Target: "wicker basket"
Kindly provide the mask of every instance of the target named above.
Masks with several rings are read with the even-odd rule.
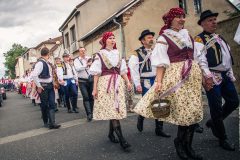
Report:
[[[169,116],[170,114],[170,101],[165,99],[157,99],[153,101],[152,101],[150,105],[151,105],[150,107],[154,117],[157,118],[165,118]]]

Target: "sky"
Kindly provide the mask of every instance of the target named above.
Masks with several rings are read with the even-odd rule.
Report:
[[[62,35],[58,30],[61,25],[76,6],[84,0],[0,0],[0,78],[4,75],[3,67],[4,69],[4,58],[3,53],[7,52],[11,47],[13,43],[18,43],[29,48],[34,47],[38,44],[50,38],[52,38]]]

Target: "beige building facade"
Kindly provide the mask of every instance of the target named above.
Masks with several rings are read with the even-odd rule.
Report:
[[[23,61],[18,64],[22,63],[23,67],[22,66],[24,75],[28,70],[32,69],[33,65],[37,60],[41,56],[40,52],[43,47],[47,47],[50,51],[50,62],[53,63],[54,63],[54,60],[55,56],[61,56],[63,53],[63,43],[62,36],[58,36],[60,37],[52,38],[51,38],[38,44],[37,46],[29,49],[21,56],[21,60],[19,57],[19,60]],[[15,67],[16,74],[18,72],[19,68],[18,66],[17,66],[18,62]],[[22,71],[20,75],[22,76]]]
[[[24,66],[23,57],[21,56],[19,56],[16,61],[17,61],[15,67],[15,71],[16,77],[23,77],[24,73]]]
[[[201,11],[209,9],[219,13],[218,21],[227,20],[229,17],[226,12],[230,13],[235,11],[235,8],[226,0],[120,0],[116,1],[110,0],[85,0],[76,7],[62,25],[59,29],[64,38],[64,47],[70,51],[70,53],[76,54],[77,49],[81,46],[85,47],[89,55],[93,54],[99,51],[100,47],[99,41],[103,33],[107,31],[112,31],[115,35],[118,49],[127,57],[137,48],[142,44],[138,41],[138,37],[145,28],[155,32],[156,34],[155,38],[157,38],[160,28],[164,25],[163,23],[162,16],[171,8],[180,6],[186,10],[186,19],[185,28],[189,29],[192,36],[194,36],[202,31],[201,27],[197,24]]]

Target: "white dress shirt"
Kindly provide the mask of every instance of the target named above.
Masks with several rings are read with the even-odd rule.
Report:
[[[221,48],[222,58],[222,63],[215,67],[213,67],[209,68],[214,70],[221,71],[227,71],[231,70],[232,66],[231,52],[230,54],[229,50],[230,52],[230,46],[223,41],[225,40],[222,40],[219,36],[219,40],[218,42]],[[204,54],[205,56],[206,54],[206,49]]]
[[[89,68],[87,67],[87,63],[88,59],[92,58],[91,57],[85,56],[85,58],[83,58],[79,56],[80,57],[78,57],[74,60],[74,64],[76,71],[78,75],[78,78],[88,79],[90,73],[89,72]]]
[[[36,63],[33,71],[31,75],[31,77],[37,86],[37,87],[41,87],[41,84],[39,83],[49,83],[53,82],[52,73],[52,69],[51,67],[46,60],[44,60],[47,64],[48,65],[50,77],[46,79],[42,79],[38,77],[41,73],[43,69],[43,62],[39,61]]]
[[[77,80],[78,79],[77,77],[77,73],[74,67],[75,66],[70,66],[70,65],[69,63],[65,63],[66,67],[65,70],[66,68],[67,75],[64,75],[64,72],[63,67],[57,67],[57,72],[58,80],[61,81],[65,79],[73,79]]]
[[[240,45],[240,22],[237,29],[237,30],[234,37],[234,41]]]
[[[152,66],[152,71],[150,72],[141,73],[141,74],[140,76],[139,69],[139,60],[138,56],[134,55],[131,55],[128,63],[130,69],[131,75],[131,77],[135,86],[137,87],[137,86],[141,85],[140,82],[140,77],[152,77],[156,76],[156,67],[154,66]],[[146,49],[148,56],[150,53],[150,55],[152,54],[152,50],[150,49]]]
[[[119,59],[119,53],[117,49],[109,50],[111,51],[104,49],[103,49],[99,51],[100,54],[104,54],[114,68],[115,67],[118,65]],[[102,64],[100,59],[98,55],[97,55],[93,63],[90,68],[90,70],[89,70],[91,75],[101,75],[102,71]],[[126,62],[123,58],[122,60],[120,70],[120,74],[123,75],[123,74],[127,74],[127,69]]]
[[[167,53],[169,45],[167,43],[166,39],[162,36],[160,36],[157,41],[164,42],[162,43],[156,43],[154,50],[153,50],[151,58],[152,66],[158,67],[162,66],[166,68],[169,67],[170,63],[170,61],[169,57]],[[209,70],[207,60],[204,54],[201,53],[201,49],[202,49],[204,45],[200,43],[196,42],[194,42],[194,60],[196,60],[203,71],[203,74],[207,76],[212,74],[211,73]],[[170,29],[168,29],[163,32],[166,32],[172,34],[179,38],[185,45],[186,46],[190,48],[193,48],[191,39],[186,29],[183,29],[178,32],[174,31]]]

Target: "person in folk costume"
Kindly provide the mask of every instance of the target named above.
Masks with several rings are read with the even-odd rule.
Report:
[[[170,100],[170,115],[164,118],[159,118],[159,120],[178,125],[177,137],[174,140],[176,151],[178,155],[181,159],[188,159],[190,158],[198,160],[203,159],[201,155],[197,154],[192,147],[193,135],[194,137],[195,124],[201,121],[203,117],[202,92],[201,88],[202,86],[202,72],[205,76],[208,70],[206,57],[202,55],[200,51],[201,45],[194,42],[187,29],[183,29],[185,21],[185,14],[182,8],[171,8],[163,17],[165,25],[161,29],[159,34],[160,34],[153,51],[151,57],[152,66],[157,67],[155,83],[149,90],[147,94],[140,100],[134,109],[135,112],[145,117],[154,118],[151,108],[151,102],[156,99],[165,99]],[[165,93],[165,97],[161,96]]]
[[[94,76],[94,80],[93,95],[95,99],[94,104],[93,115],[93,119],[98,120],[110,120],[109,132],[108,136],[111,142],[116,143],[120,143],[120,146],[126,151],[131,145],[127,142],[123,136],[121,127],[120,120],[127,117],[127,114],[125,100],[125,86],[124,81],[125,81],[129,91],[131,89],[131,85],[128,79],[127,74],[127,68],[125,60],[123,59],[121,55],[118,51],[116,47],[115,35],[111,32],[105,32],[102,37],[100,42],[102,46],[101,50],[97,54],[93,63],[90,68],[90,74]],[[118,138],[117,140],[114,135],[114,131]]]
[[[50,129],[58,129],[61,125],[56,124],[55,121],[55,95],[54,90],[53,71],[52,64],[49,63],[49,54],[50,52],[48,48],[44,47],[41,50],[41,57],[37,62],[35,65],[32,75],[33,80],[37,87],[37,91],[40,97],[41,102],[40,105],[42,114],[42,118],[44,123],[44,126],[49,128]]]
[[[27,82],[26,89],[26,97],[29,98],[30,98],[31,90],[32,90],[31,85],[32,78],[30,76],[31,71],[29,69],[27,72],[27,77],[26,78]]]
[[[21,80],[22,83],[21,92],[24,97],[26,97],[27,81],[27,74],[25,74]]]
[[[78,82],[77,73],[74,67],[71,65],[69,63],[70,54],[69,54],[68,50],[65,50],[63,56],[62,54],[63,60],[62,67],[57,67],[57,75],[59,82],[64,88],[64,92],[66,105],[68,109],[68,113],[74,113],[72,112],[79,113],[78,109],[77,108],[78,89],[77,88]],[[72,104],[72,108],[71,110],[71,106]],[[71,105],[70,103],[71,100]]]
[[[224,124],[224,120],[239,106],[239,100],[237,92],[233,82],[236,80],[234,76],[232,67],[233,63],[233,59],[231,53],[230,48],[228,44],[223,37],[216,33],[217,25],[217,19],[218,13],[214,13],[210,10],[207,10],[201,13],[198,23],[203,28],[203,32],[199,34],[195,37],[195,41],[203,44],[202,51],[203,49],[203,54],[206,58],[208,62],[208,73],[204,80],[204,86],[208,100],[208,102],[210,109],[211,119],[207,120],[206,126],[212,130],[213,135],[219,139],[219,145],[224,149],[230,151],[235,151],[234,145],[228,142]],[[222,97],[226,101],[222,106]]]
[[[64,90],[64,86],[60,85],[58,90],[59,98],[60,99],[57,99],[58,106],[65,107],[66,107],[65,99]],[[55,68],[57,73],[57,69],[58,67],[62,68],[63,66],[62,62],[60,57],[55,57]]]
[[[74,63],[75,68],[78,74],[79,88],[81,92],[83,99],[83,103],[87,117],[87,120],[90,121],[92,120],[93,109],[94,101],[92,94],[93,88],[93,81],[90,81],[91,76],[89,72],[89,68],[91,65],[92,64],[91,57],[87,56],[86,54],[86,50],[84,47],[80,47],[79,50],[79,56],[75,58]]]
[[[142,46],[134,51],[129,60],[129,67],[131,71],[131,75],[136,88],[137,92],[142,93],[143,97],[151,87],[153,84],[155,79],[156,73],[156,68],[151,66],[151,62],[150,57],[152,53],[152,48],[154,44],[154,37],[155,33],[147,29],[143,31],[142,32],[138,40],[141,42]],[[158,119],[155,119],[155,134],[158,136],[167,137],[171,137],[171,136],[163,132],[163,123],[162,121],[158,121]],[[143,128],[144,116],[138,115],[137,129],[141,132],[143,131]]]

